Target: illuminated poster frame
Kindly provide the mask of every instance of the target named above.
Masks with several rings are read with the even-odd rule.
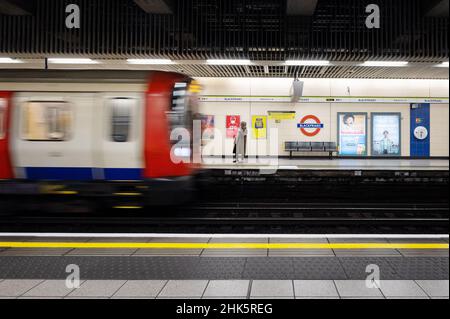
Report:
[[[402,114],[397,112],[378,112],[374,113],[371,113],[371,155],[375,157],[398,157],[402,156]],[[394,153],[389,154],[379,153],[376,152],[377,148],[375,143],[378,142],[380,137],[379,134],[376,137],[376,130],[377,128],[375,122],[376,117],[395,117],[398,121],[398,127],[395,129],[398,129],[398,151]],[[387,128],[383,128],[380,130],[387,130]]]
[[[339,155],[344,156],[360,157],[367,156],[368,154],[368,144],[369,140],[368,133],[369,135],[368,120],[368,113],[366,112],[341,112],[337,113],[337,137],[338,141],[337,143],[338,145]],[[355,117],[358,116],[363,116],[364,118],[364,132],[365,130],[364,139],[364,152],[361,152],[361,154],[358,154],[357,149],[356,152],[352,154],[346,153],[342,153],[342,129],[341,116],[351,115]]]

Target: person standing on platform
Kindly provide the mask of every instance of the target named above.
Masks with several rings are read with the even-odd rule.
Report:
[[[246,153],[247,136],[248,134],[247,127],[247,123],[245,122],[241,122],[241,125],[238,131],[237,135],[235,139],[235,158],[234,163],[238,162],[242,162],[244,160]]]

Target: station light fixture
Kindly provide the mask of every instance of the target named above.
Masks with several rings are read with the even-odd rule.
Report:
[[[129,64],[140,65],[166,65],[175,64],[172,60],[168,59],[127,59],[127,63]]]
[[[367,61],[362,64],[363,66],[372,67],[403,67],[408,65],[410,63],[406,61]]]
[[[8,57],[0,57],[0,63],[3,64],[12,64],[23,63],[23,61],[16,59],[15,59]]]
[[[48,61],[49,63],[54,64],[99,64],[99,62],[88,58],[49,58]]]
[[[251,65],[252,63],[250,60],[246,59],[208,59],[207,62],[207,64],[214,65]]]
[[[449,68],[449,62],[441,62],[443,63],[439,64],[439,66]]]
[[[285,65],[292,66],[328,66],[331,64],[330,61],[324,60],[287,60],[285,63]]]

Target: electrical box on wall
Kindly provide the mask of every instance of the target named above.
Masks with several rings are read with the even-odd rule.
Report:
[[[301,97],[303,96],[304,82],[301,81],[297,79],[295,79],[292,86],[291,91],[291,102],[298,102]]]

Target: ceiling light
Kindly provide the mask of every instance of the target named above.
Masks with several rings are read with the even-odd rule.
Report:
[[[144,65],[163,65],[174,64],[174,62],[172,60],[168,59],[127,59],[127,63],[129,64]]]
[[[0,57],[0,63],[5,64],[13,64],[22,63],[24,62],[20,60],[7,57]]]
[[[322,60],[289,60],[285,62],[286,65],[291,66],[326,66],[330,65],[330,61]]]
[[[446,67],[448,68],[449,66],[449,62],[442,62],[442,63],[437,66]]]
[[[409,62],[405,61],[367,61],[362,64],[363,66],[376,67],[401,67],[405,66],[409,64]]]
[[[207,59],[207,64],[216,65],[250,65],[253,63],[249,60],[243,59],[209,59],[208,61]]]
[[[49,63],[56,64],[97,64],[100,62],[87,58],[49,58],[48,61]]]

